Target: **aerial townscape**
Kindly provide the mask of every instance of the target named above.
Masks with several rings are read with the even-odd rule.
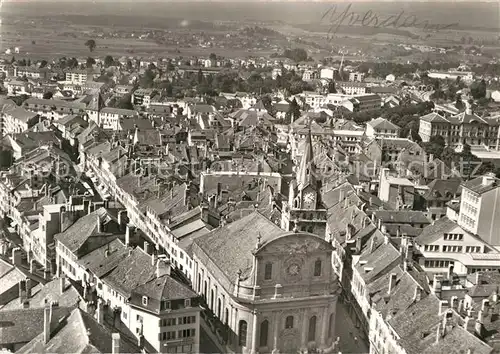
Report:
[[[329,10],[318,25],[307,3],[247,3],[123,3],[119,12],[114,2],[68,1],[59,3],[5,2],[0,27],[0,353],[266,353],[475,354],[500,353],[500,41],[498,24],[468,22],[476,14],[460,7],[464,18],[429,17],[427,21],[457,22],[431,31],[417,27],[429,16],[425,6],[411,27],[366,25],[363,9],[341,21],[331,16],[342,9]],[[162,6],[172,11],[162,17]]]

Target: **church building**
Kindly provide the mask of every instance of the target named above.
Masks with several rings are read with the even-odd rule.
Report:
[[[336,304],[340,289],[331,264],[332,244],[316,234],[298,231],[284,231],[256,210],[239,220],[218,228],[194,241],[192,249],[194,264],[193,289],[204,298],[206,305],[214,314],[214,324],[223,338],[224,352],[251,353],[292,353],[319,350],[326,353],[334,350],[336,337],[335,330]],[[310,205],[316,205],[314,199]]]

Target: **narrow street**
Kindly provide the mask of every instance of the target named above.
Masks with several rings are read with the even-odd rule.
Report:
[[[345,303],[339,302],[337,304],[336,333],[336,337],[340,337],[339,347],[339,351],[344,354],[349,353],[351,354],[368,353],[369,349],[368,340],[364,339],[364,335],[361,330],[356,328],[354,323],[347,311]]]

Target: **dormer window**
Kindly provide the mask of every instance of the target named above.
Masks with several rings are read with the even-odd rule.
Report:
[[[143,296],[142,299],[142,305],[147,306],[148,304],[148,298],[147,296]]]
[[[191,299],[185,299],[184,302],[184,307],[186,308],[191,307]]]

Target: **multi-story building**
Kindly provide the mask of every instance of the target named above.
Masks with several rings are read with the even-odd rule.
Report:
[[[120,211],[118,221],[113,218],[103,207],[82,217],[57,237],[57,264],[59,273],[63,273],[70,278],[83,282],[85,288],[95,287],[97,296],[117,312],[120,320],[137,338],[140,344],[146,342],[159,352],[199,353],[200,323],[200,309],[197,294],[191,290],[182,277],[173,272],[166,256],[156,255],[149,243],[144,242],[144,249],[131,247],[136,236],[132,227],[128,225],[123,236],[124,219]]]
[[[193,247],[193,256],[195,271],[194,288],[205,300],[209,309],[213,312],[223,328],[222,342],[227,351],[249,353],[278,351],[287,353],[317,349],[329,352],[335,344],[335,319],[338,285],[331,266],[332,245],[323,238],[304,232],[285,232],[258,212],[256,211],[247,216],[195,240]]]
[[[392,123],[385,118],[379,117],[370,121],[366,123],[366,128],[365,133],[367,137],[376,138],[398,138],[399,136],[400,127]]]
[[[485,175],[462,183],[462,190],[460,208],[458,219],[458,225],[474,235],[476,235],[489,244],[495,246],[500,245],[500,235],[498,231],[500,228],[500,179],[496,178],[492,172]]]
[[[454,148],[458,147],[464,144],[484,146],[488,149],[496,150],[500,150],[500,142],[499,129],[500,123],[499,119],[479,117],[468,108],[462,113],[448,117],[442,116],[434,112],[420,118],[419,134],[423,142],[428,142],[432,136],[442,136],[446,144]]]
[[[343,101],[341,105],[347,109],[352,112],[370,112],[375,111],[380,109],[382,101],[380,96],[376,94],[365,94],[367,95],[352,96],[347,100]]]
[[[352,81],[349,81],[345,82],[336,82],[336,87],[337,89],[341,89],[345,94],[350,95],[363,95],[367,94],[369,90],[368,89],[367,85],[365,83]]]
[[[66,71],[65,76],[65,80],[66,82],[70,82],[74,84],[78,84],[81,85],[85,84],[88,79],[89,74],[88,74],[87,70],[82,70],[76,69],[74,70],[70,70]]]
[[[34,123],[34,121],[37,116],[37,114],[20,107],[13,107],[4,109],[1,113],[0,119],[2,120],[1,124],[3,136],[10,134],[19,134],[29,129],[29,123]]]
[[[74,114],[80,114],[84,113],[86,108],[86,104],[81,102],[74,102],[62,100],[49,99],[30,98],[23,102],[23,107],[28,110],[36,113],[43,117],[48,118],[52,120],[58,120],[62,118],[67,115]]]
[[[365,74],[360,72],[351,72],[349,75],[349,81],[356,82],[363,82]]]
[[[448,268],[453,267],[453,272],[461,276],[481,271],[500,269],[500,252],[486,242],[471,233],[447,217],[443,217],[435,222],[435,223],[424,228],[421,234],[415,239],[416,247],[423,256],[418,260],[420,265],[427,273],[442,274],[448,273]]]
[[[132,94],[131,101],[134,106],[143,106],[147,108],[148,108],[151,103],[152,98],[158,93],[153,89],[136,89]]]
[[[24,66],[15,66],[14,69],[14,76],[19,77],[23,77],[35,79],[47,79],[50,73],[50,70],[46,68],[40,68]]]

